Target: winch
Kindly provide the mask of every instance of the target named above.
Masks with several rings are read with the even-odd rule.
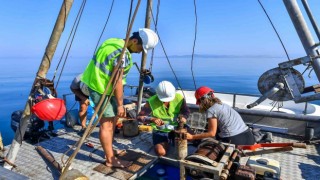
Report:
[[[238,145],[223,143],[212,138],[202,139],[202,142],[194,153],[188,156],[183,160],[180,161],[180,170],[184,170],[185,174],[180,174],[183,180],[187,175],[194,179],[207,179],[205,178],[222,180],[233,179],[246,179],[251,180],[258,179],[279,180],[281,171],[280,164],[278,161],[259,156],[258,155],[280,152],[293,150],[293,148],[306,148],[306,143],[262,143],[251,145]],[[260,148],[267,148],[269,149],[256,150]]]

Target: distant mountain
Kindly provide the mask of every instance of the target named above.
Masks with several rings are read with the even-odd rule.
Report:
[[[205,55],[195,54],[194,57],[201,58],[283,58],[279,56],[263,55],[215,55],[211,54],[211,55],[209,54]],[[190,58],[193,56],[189,55],[172,55],[167,57],[171,58]],[[161,56],[158,58],[162,58],[165,56]]]

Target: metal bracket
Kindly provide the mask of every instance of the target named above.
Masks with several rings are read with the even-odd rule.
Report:
[[[280,68],[281,69],[290,68],[297,65],[308,63],[312,61],[312,58],[308,56],[305,56],[305,57],[294,59],[290,61],[283,62],[278,64]]]
[[[281,69],[281,73],[282,72],[284,76],[283,75],[286,84],[289,91],[289,92],[294,100],[297,98],[300,98],[301,96],[299,89],[291,72],[290,69],[286,68],[287,69]]]
[[[293,61],[284,62],[279,64],[280,70],[283,75],[285,82],[290,93],[293,99],[296,103],[303,102],[305,102],[315,100],[319,100],[320,98],[320,94],[315,94],[307,96],[301,96],[301,94],[290,69],[291,68],[294,66],[298,65],[312,62],[313,59],[318,58],[318,56],[313,57],[307,56],[300,58],[292,60]]]

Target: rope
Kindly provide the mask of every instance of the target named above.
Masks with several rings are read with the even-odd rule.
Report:
[[[273,28],[283,48],[288,59],[289,62],[290,60],[290,59],[286,49],[282,41],[282,40],[279,35],[272,21],[271,20],[271,19],[265,9],[263,5],[260,1],[261,0],[258,0],[259,3],[264,12]]]
[[[97,121],[91,126],[93,120],[95,116],[96,112],[94,114],[90,120],[88,127],[90,127],[90,129],[87,134],[85,133],[82,135],[85,136],[84,141],[89,137],[92,132],[99,122],[102,117],[102,115],[111,99],[109,95],[107,98],[107,101],[102,108],[102,110],[98,117]],[[80,141],[80,140],[73,145],[63,154],[61,158],[61,162],[63,163],[63,166],[71,161],[69,157],[66,162],[63,161],[64,155],[65,155],[71,150],[75,147],[79,145]],[[111,96],[114,93],[115,87],[119,79],[119,74],[121,70],[120,68],[117,68],[116,76],[117,78],[114,85],[113,86],[111,93]],[[105,101],[105,98],[107,97],[101,97],[102,100],[100,100],[101,102]],[[100,109],[101,105],[102,104],[98,104],[97,109]]]
[[[67,53],[64,60],[63,65],[60,72],[55,88],[56,89],[57,89],[60,79],[62,75],[62,73],[64,69],[66,62],[69,53],[75,36],[79,23],[84,9],[86,2],[86,0],[84,0],[82,3],[77,15],[76,19],[74,23],[71,31],[66,44],[65,46],[62,54],[56,69],[52,81],[54,81],[56,74],[61,62],[65,52],[67,48],[67,46],[72,35],[71,43],[70,41],[69,47],[67,51]]]
[[[107,97],[107,101],[102,108],[102,110],[100,114],[99,113],[97,121],[93,124],[95,125],[91,126],[90,125],[89,123],[90,129],[86,137],[86,138],[89,137],[89,136],[97,125],[102,117],[102,115],[105,110],[111,99],[111,97],[113,94],[115,90],[115,87],[118,82],[120,77],[121,69],[119,68],[117,68],[117,71],[115,76],[118,78],[114,81],[116,83],[114,84],[113,85],[113,86],[110,96]],[[104,97],[104,99],[103,102],[105,99]],[[99,109],[98,107],[97,109]],[[94,115],[93,117],[95,117]]]
[[[60,81],[60,79],[62,75],[62,73],[66,64],[71,47],[75,36],[78,28],[83,11],[84,8],[86,4],[87,0],[84,0],[82,3],[80,8],[76,19],[73,25],[72,30],[70,33],[68,40],[68,42],[67,42],[63,52],[63,55],[66,48],[69,41],[71,34],[72,36],[72,38],[66,55],[60,72],[59,77],[57,81],[55,89],[57,89],[58,85]],[[60,61],[59,62],[60,65],[60,62],[63,56],[62,54]],[[75,27],[75,29],[73,28]],[[72,34],[73,32],[73,36]],[[73,30],[74,29],[74,32]]]
[[[129,28],[127,28],[125,44],[120,55],[118,59],[118,62],[114,69],[115,70],[121,69],[118,67],[120,67],[122,58],[125,53],[125,48],[126,50],[129,39],[130,32],[132,28],[134,20],[136,16],[141,0],[138,0],[134,14],[131,20]],[[79,141],[76,149],[70,157],[68,158],[67,163],[67,164],[64,169],[60,178],[63,178],[68,170],[72,162],[72,161],[75,157],[80,149],[81,146],[87,137],[88,137],[89,130],[88,127]],[[106,97],[107,91],[109,88],[111,84],[111,82],[113,82],[115,78],[115,76],[120,77],[118,72],[114,71],[113,71],[110,79],[103,94],[102,95],[96,109],[99,109],[104,101]],[[90,121],[88,126],[90,127],[95,118],[97,111],[95,111]],[[100,113],[100,114],[97,121],[98,121],[101,119],[102,115],[102,113]],[[108,96],[108,101],[110,100],[110,96]],[[89,129],[92,130],[93,128]]]

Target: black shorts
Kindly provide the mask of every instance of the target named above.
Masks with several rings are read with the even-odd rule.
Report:
[[[152,136],[153,141],[153,145],[154,145],[166,142],[167,143],[173,144],[174,142],[174,131],[168,132],[170,133],[158,131],[153,131]]]
[[[220,140],[227,143],[231,143],[237,145],[251,145],[255,144],[255,140],[253,135],[249,127],[247,130],[237,135],[229,137],[222,138],[216,137],[217,140]]]

